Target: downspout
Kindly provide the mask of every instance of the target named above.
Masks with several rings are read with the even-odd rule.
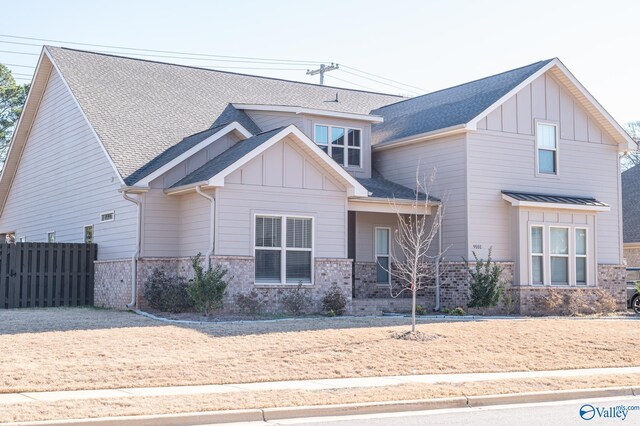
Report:
[[[132,308],[136,306],[137,302],[137,262],[141,249],[141,217],[142,201],[139,199],[130,197],[124,190],[122,193],[124,199],[133,203],[136,205],[137,214],[136,227],[136,249],[132,256],[131,269],[131,302],[125,306],[128,308]]]
[[[441,285],[440,276],[440,267],[442,248],[442,217],[439,210],[443,207],[440,203],[438,206],[438,218],[439,222],[438,227],[438,254],[436,259],[435,272],[436,275],[435,280],[435,305],[434,310],[439,311],[441,307],[440,304],[440,283]]]
[[[210,259],[214,251],[215,235],[215,197],[205,194],[202,190],[200,184],[195,188],[197,193],[208,200],[210,204],[210,222],[209,249],[206,254],[205,263],[205,268],[207,271],[210,267]]]

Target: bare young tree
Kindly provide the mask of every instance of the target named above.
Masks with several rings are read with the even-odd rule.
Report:
[[[438,275],[438,263],[443,252],[439,244],[436,255],[430,250],[431,246],[436,242],[444,214],[444,205],[440,201],[435,207],[429,197],[436,175],[436,169],[428,178],[421,178],[419,168],[416,171],[416,182],[415,197],[412,202],[411,214],[402,213],[395,198],[389,201],[394,207],[397,217],[397,228],[394,233],[395,246],[392,246],[389,255],[388,273],[397,280],[390,280],[394,283],[390,286],[391,297],[396,298],[406,292],[411,292],[412,300],[412,319],[411,334],[415,335],[417,297],[418,291],[428,286]],[[435,214],[431,214],[436,207]]]
[[[623,171],[630,168],[640,164],[640,151],[631,151],[622,157],[621,160],[622,169]],[[624,125],[626,131],[632,138],[636,143],[640,143],[640,120],[636,121],[630,122]]]

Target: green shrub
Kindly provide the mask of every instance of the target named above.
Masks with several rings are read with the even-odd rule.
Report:
[[[466,314],[463,308],[459,307],[454,308],[456,309],[451,310],[450,314],[456,316],[463,316]]]
[[[150,277],[144,282],[144,298],[152,309],[164,312],[178,313],[188,311],[192,309],[193,305],[187,291],[188,283],[183,277],[168,277],[163,269],[155,268]]]
[[[502,268],[492,261],[491,256],[492,249],[489,247],[488,257],[486,262],[478,258],[475,252],[473,252],[475,260],[475,269],[469,269],[470,300],[467,305],[471,308],[486,308],[496,306],[502,294],[503,288],[500,284],[500,280]],[[465,260],[465,264],[469,267],[469,262]]]
[[[447,315],[451,313],[451,309],[444,307],[446,308],[442,308],[441,311],[443,314]]]
[[[300,283],[293,289],[287,290],[282,299],[282,301],[285,311],[295,316],[301,315],[307,312],[309,307],[311,304],[311,298],[308,293],[309,291],[303,287],[302,283]]]
[[[250,292],[246,293],[241,293],[236,295],[236,305],[241,313],[252,315],[257,315],[263,312],[263,300],[254,288]]]
[[[205,271],[200,262],[201,254],[199,253],[192,259],[192,266],[194,270],[194,279],[187,289],[195,308],[206,316],[212,313],[214,310],[222,308],[223,304],[223,298],[228,284],[224,279],[228,271],[220,265],[216,265],[213,269],[210,267]]]
[[[427,314],[427,310],[421,305],[416,305],[416,314],[419,315],[425,315]]]
[[[329,290],[326,295],[322,298],[321,302],[323,310],[328,316],[340,316],[344,314],[348,303],[346,297],[340,288],[334,285]]]

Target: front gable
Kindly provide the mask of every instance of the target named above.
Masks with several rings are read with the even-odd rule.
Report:
[[[339,192],[346,192],[346,187],[334,179],[330,174],[325,171],[320,163],[306,154],[299,148],[291,137],[286,137],[272,146],[240,168],[229,175],[225,179],[225,184],[231,184],[252,185],[272,187],[306,189]]]
[[[593,113],[587,111],[583,105],[571,92],[567,86],[560,82],[551,71],[547,71],[522,88],[477,122],[477,129],[527,135],[534,135],[535,121],[542,120],[554,122],[559,124],[560,139],[616,145],[613,135],[602,127]]]

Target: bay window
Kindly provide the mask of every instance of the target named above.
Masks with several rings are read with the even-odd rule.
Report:
[[[362,143],[361,136],[361,130],[352,128],[335,126],[321,125],[315,125],[314,132],[314,141],[320,148],[333,158],[336,162],[345,167],[361,167],[361,147]]]
[[[591,265],[588,238],[588,227],[573,226],[569,224],[565,226],[555,224],[551,225],[535,224],[530,226],[529,241],[529,275],[530,283],[534,285],[588,285]]]
[[[255,217],[255,275],[256,283],[285,284],[311,283],[312,265],[312,241],[313,235],[311,218],[280,216],[269,216],[265,215]]]

